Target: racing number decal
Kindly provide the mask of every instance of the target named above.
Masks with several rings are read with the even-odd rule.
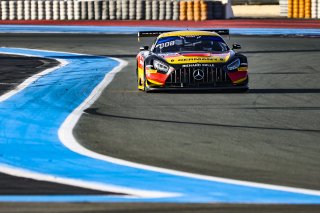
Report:
[[[169,41],[171,42],[167,42],[156,45],[156,48],[160,47],[159,48],[161,49],[165,47],[174,46],[175,42],[176,41]]]

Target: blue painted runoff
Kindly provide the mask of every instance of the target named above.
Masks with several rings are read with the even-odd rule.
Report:
[[[0,52],[10,54],[25,54],[33,56],[67,60],[69,64],[41,77],[26,88],[8,99],[0,103],[0,164],[16,167],[43,174],[48,174],[58,177],[141,190],[175,193],[181,194],[180,196],[159,198],[133,198],[117,196],[62,196],[0,196],[0,201],[39,202],[156,202],[211,203],[265,203],[288,204],[320,204],[320,196],[254,187],[192,178],[151,171],[120,165],[105,161],[90,158],[71,151],[62,144],[58,137],[58,129],[70,113],[86,99],[92,91],[114,67],[118,66],[119,62],[110,58],[94,56],[13,48],[0,48]]]
[[[126,26],[67,26],[37,25],[0,25],[0,33],[77,33],[86,34],[84,33],[93,34],[135,34],[139,31],[144,31],[169,30],[167,29],[176,30],[186,30],[186,28],[168,27],[142,27],[136,26],[132,27]],[[320,36],[320,29],[303,29],[295,28],[297,29],[277,28],[230,28],[230,34],[233,35],[292,35],[315,36]],[[190,28],[190,30],[196,29],[199,30],[199,28]]]

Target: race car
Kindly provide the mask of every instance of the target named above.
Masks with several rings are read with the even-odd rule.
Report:
[[[157,37],[150,50],[148,46],[140,47],[140,51],[136,57],[137,63],[137,82],[139,90],[149,91],[160,90],[202,89],[206,90],[213,89],[235,89],[239,91],[248,91],[248,65],[247,58],[243,55],[233,50],[242,48],[239,44],[233,44],[231,49],[224,40],[221,35],[229,35],[229,30],[225,29],[213,29],[215,30],[197,31],[185,31],[159,32],[147,31],[138,33],[138,39],[142,37]]]

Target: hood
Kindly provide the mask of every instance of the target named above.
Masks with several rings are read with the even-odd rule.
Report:
[[[190,53],[191,52],[185,53],[177,53],[159,54],[159,56],[163,58],[170,64],[182,64],[203,63],[226,63],[232,55],[233,53],[234,55],[233,51],[227,51],[229,52],[219,53],[202,52],[198,52]]]

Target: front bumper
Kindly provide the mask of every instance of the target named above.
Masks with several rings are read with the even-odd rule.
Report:
[[[242,91],[244,92],[249,90],[249,87],[247,83],[246,85],[236,86],[228,86],[210,87],[158,87],[146,86],[146,90],[147,92],[160,91],[174,91],[189,92],[193,92],[202,91],[200,92],[209,91],[215,91],[219,92],[224,91],[228,92],[237,91]]]
[[[217,89],[232,88],[236,88],[240,86],[244,86],[248,84],[248,77],[247,68],[239,68],[239,70],[228,72],[221,67],[207,66],[209,67],[182,67],[182,68],[170,71],[167,73],[161,73],[156,70],[147,70],[146,75],[147,83],[150,88],[177,89],[191,88],[192,89]],[[200,79],[195,78],[195,74],[201,73]]]

